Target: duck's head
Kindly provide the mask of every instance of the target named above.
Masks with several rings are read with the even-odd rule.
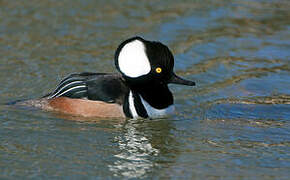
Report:
[[[194,86],[195,82],[183,79],[179,77],[173,72],[174,62],[174,58],[171,52],[168,47],[163,44],[159,42],[151,41],[147,41],[140,37],[133,37],[122,42],[117,49],[115,53],[115,65],[118,70],[122,75],[126,82],[130,85],[155,84],[161,84],[166,85],[170,83],[192,86]]]

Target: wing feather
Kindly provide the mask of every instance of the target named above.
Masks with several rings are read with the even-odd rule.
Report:
[[[57,87],[48,97],[49,99],[63,96],[75,98],[86,97],[87,93],[87,87],[85,82],[85,78],[81,78],[83,77],[76,75],[78,74],[72,74],[62,80]]]

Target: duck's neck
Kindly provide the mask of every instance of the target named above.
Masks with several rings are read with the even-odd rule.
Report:
[[[135,86],[130,86],[130,90],[129,94],[127,98],[127,103],[125,108],[127,108],[127,113],[133,117],[141,117],[145,118],[150,117],[157,117],[166,115],[173,112],[173,96],[169,89],[167,85],[157,84],[147,84],[149,85]]]
[[[146,101],[148,104],[154,108],[159,109],[163,109],[173,104],[173,96],[169,89],[167,85],[163,85],[159,84],[156,85],[152,84],[148,84],[148,85],[133,87],[131,88],[132,92],[140,95],[142,99]]]

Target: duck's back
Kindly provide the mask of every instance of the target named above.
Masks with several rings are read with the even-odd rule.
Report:
[[[87,73],[72,74],[62,80],[54,91],[45,97],[51,99],[61,97],[65,97],[79,99],[86,99],[96,101],[100,101],[108,103],[116,103],[122,105],[124,101],[125,96],[128,94],[129,90],[122,79],[122,78],[119,74],[109,73],[89,73],[85,72]]]
[[[87,73],[72,74],[62,80],[54,91],[43,97],[39,99],[30,100],[17,102],[16,105],[31,106],[46,110],[52,111],[56,111],[68,114],[87,117],[125,117],[123,110],[123,106],[126,96],[128,96],[129,90],[119,74],[95,73],[89,73],[85,72]]]

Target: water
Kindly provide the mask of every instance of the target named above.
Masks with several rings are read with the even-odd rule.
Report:
[[[290,27],[289,0],[269,1],[265,0],[247,1],[197,1],[184,0],[180,1],[101,1],[52,1],[0,1],[0,83],[0,175],[0,179],[25,177],[39,179],[65,178],[114,179],[146,178],[199,179],[289,179],[290,159]],[[2,104],[19,99],[27,99],[39,97],[53,90],[59,80],[66,75],[75,72],[89,71],[94,72],[115,72],[113,61],[114,51],[120,42],[134,35],[140,35],[147,39],[158,40],[168,45],[175,55],[176,60],[175,67],[177,74],[197,82],[196,88],[170,85],[175,97],[177,114],[167,119],[148,120],[92,119],[77,118],[33,109],[20,109]]]

